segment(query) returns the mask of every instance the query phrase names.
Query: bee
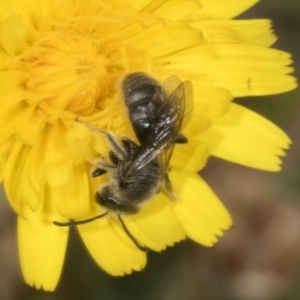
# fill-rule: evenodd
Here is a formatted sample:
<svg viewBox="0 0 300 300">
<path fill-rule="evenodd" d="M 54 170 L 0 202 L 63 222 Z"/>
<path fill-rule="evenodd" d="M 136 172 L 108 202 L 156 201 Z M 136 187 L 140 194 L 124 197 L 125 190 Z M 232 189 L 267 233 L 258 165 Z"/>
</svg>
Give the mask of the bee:
<svg viewBox="0 0 300 300">
<path fill-rule="evenodd" d="M 162 86 L 157 80 L 144 73 L 138 72 L 126 76 L 121 85 L 121 90 L 128 113 L 131 125 L 139 143 L 123 136 L 119 142 L 114 134 L 97 129 L 105 138 L 110 146 L 109 161 L 100 161 L 96 163 L 96 168 L 92 173 L 93 178 L 108 173 L 109 181 L 96 192 L 95 199 L 99 205 L 108 211 L 104 214 L 85 220 L 66 223 L 54 222 L 56 225 L 63 226 L 83 224 L 104 216 L 109 212 L 116 213 L 124 230 L 138 248 L 144 251 L 145 247 L 141 246 L 131 234 L 122 220 L 121 215 L 138 213 L 143 205 L 161 191 L 164 185 L 171 198 L 175 198 L 171 183 L 168 176 L 169 163 L 176 143 L 188 143 L 187 138 L 180 132 L 190 118 L 193 106 L 192 97 L 192 86 L 190 81 L 181 82 L 177 76 L 170 76 Z"/>
</svg>

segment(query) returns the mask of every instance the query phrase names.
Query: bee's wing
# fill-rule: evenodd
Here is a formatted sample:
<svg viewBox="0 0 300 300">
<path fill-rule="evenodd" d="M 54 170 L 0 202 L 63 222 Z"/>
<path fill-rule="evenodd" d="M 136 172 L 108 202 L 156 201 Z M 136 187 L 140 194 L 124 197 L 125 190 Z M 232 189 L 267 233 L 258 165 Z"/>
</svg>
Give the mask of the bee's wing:
<svg viewBox="0 0 300 300">
<path fill-rule="evenodd" d="M 181 97 L 182 105 L 178 119 L 182 121 L 176 125 L 176 132 L 180 132 L 188 123 L 191 117 L 194 105 L 193 100 L 193 89 L 191 81 L 186 81 L 181 83 L 173 93 L 170 97 L 170 101 L 174 97 L 178 96 Z M 169 164 L 171 159 L 175 144 L 175 140 L 173 140 L 172 144 L 163 151 L 159 156 L 160 165 L 162 168 L 162 173 L 163 177 L 167 173 Z M 176 76 L 169 77 L 169 80 L 174 77 L 176 77 L 180 81 L 177 76 Z M 168 84 L 167 80 L 164 84 Z"/>
<path fill-rule="evenodd" d="M 191 84 L 187 81 L 180 84 L 173 92 L 170 96 L 166 97 L 165 101 L 163 101 L 161 106 L 154 118 L 148 129 L 144 140 L 128 171 L 128 173 L 134 174 L 136 171 L 140 170 L 159 155 L 162 169 L 167 169 L 173 150 L 175 141 L 181 129 L 183 120 L 185 119 L 186 114 L 186 107 L 185 86 Z M 192 110 L 188 109 L 187 113 L 190 114 Z"/>
<path fill-rule="evenodd" d="M 182 82 L 182 84 L 184 89 L 185 99 L 185 108 L 184 115 L 181 127 L 181 131 L 187 125 L 191 118 L 194 107 L 193 89 L 192 82 L 189 80 Z"/>
<path fill-rule="evenodd" d="M 174 75 L 172 75 L 165 80 L 162 85 L 168 97 L 170 97 L 177 89 L 182 83 L 182 82 L 178 76 Z"/>
<path fill-rule="evenodd" d="M 180 85 L 182 85 L 184 90 L 185 106 L 185 111 L 184 118 L 182 122 L 181 130 L 186 126 L 189 121 L 191 117 L 194 106 L 193 91 L 193 87 L 191 81 L 189 80 L 182 82 L 177 75 L 173 75 L 169 77 L 168 77 L 163 84 L 163 87 L 166 92 L 168 99 L 170 96 L 171 98 L 173 93 L 177 90 Z"/>
</svg>

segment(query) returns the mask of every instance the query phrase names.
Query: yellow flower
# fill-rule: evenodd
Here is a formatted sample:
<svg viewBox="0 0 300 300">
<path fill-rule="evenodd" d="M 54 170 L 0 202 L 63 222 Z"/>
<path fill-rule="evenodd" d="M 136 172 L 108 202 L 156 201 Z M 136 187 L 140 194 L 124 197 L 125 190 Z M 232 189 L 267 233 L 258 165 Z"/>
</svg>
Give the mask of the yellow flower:
<svg viewBox="0 0 300 300">
<path fill-rule="evenodd" d="M 209 154 L 252 167 L 273 171 L 280 170 L 280 159 L 290 142 L 289 138 L 273 124 L 251 111 L 231 102 L 232 97 L 281 93 L 297 87 L 294 78 L 288 75 L 292 71 L 290 54 L 269 48 L 275 40 L 269 20 L 229 20 L 253 5 L 257 0 L 206 0 L 200 1 L 184 0 L 112 0 L 108 2 L 99 0 L 26 0 L 1 0 L 0 101 L 0 176 L 11 205 L 18 215 L 18 237 L 21 266 L 26 283 L 45 290 L 55 290 L 64 260 L 69 228 L 54 226 L 53 221 L 65 222 L 70 219 L 81 220 L 103 213 L 103 209 L 94 202 L 94 195 L 99 185 L 108 179 L 104 176 L 92 180 L 90 162 L 100 154 L 106 158 L 109 149 L 100 136 L 76 121 L 78 117 L 86 123 L 114 133 L 119 137 L 125 136 L 135 139 L 125 112 L 119 90 L 120 82 L 127 73 L 143 71 L 163 82 L 169 75 L 177 75 L 183 80 L 190 79 L 193 85 L 195 106 L 192 119 L 183 132 L 189 139 L 188 145 L 176 145 L 170 166 L 170 177 L 179 200 L 174 202 L 161 192 L 136 215 L 124 217 L 124 221 L 132 234 L 141 244 L 155 251 L 159 251 L 187 237 L 206 246 L 212 246 L 232 224 L 230 216 L 219 200 L 196 172 L 204 167 Z M 138 249 L 128 237 L 112 213 L 98 220 L 77 227 L 88 250 L 99 265 L 110 274 L 121 275 L 145 268 L 146 254 Z"/>
</svg>

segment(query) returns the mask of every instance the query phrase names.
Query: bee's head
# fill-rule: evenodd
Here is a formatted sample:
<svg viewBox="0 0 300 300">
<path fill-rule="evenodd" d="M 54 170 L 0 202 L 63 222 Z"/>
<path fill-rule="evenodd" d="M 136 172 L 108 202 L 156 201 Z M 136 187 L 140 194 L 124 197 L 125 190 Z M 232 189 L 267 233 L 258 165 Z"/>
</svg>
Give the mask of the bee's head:
<svg viewBox="0 0 300 300">
<path fill-rule="evenodd" d="M 139 209 L 140 208 L 131 203 L 126 202 L 122 201 L 116 197 L 109 186 L 105 186 L 99 191 L 95 194 L 95 199 L 98 204 L 102 207 L 105 208 L 110 211 L 119 214 L 134 214 L 138 213 Z"/>
</svg>

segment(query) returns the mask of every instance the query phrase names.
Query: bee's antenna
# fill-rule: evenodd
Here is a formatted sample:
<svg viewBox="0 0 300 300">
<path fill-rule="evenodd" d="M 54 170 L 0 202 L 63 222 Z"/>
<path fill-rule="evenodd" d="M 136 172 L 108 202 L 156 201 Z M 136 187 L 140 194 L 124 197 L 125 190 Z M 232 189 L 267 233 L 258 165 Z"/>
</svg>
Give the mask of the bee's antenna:
<svg viewBox="0 0 300 300">
<path fill-rule="evenodd" d="M 72 220 L 68 222 L 63 222 L 53 221 L 53 223 L 54 225 L 62 227 L 79 225 L 89 223 L 97 219 L 99 219 L 103 217 L 109 213 L 109 211 L 108 211 L 103 214 L 87 219 L 78 221 Z M 122 227 L 125 232 L 135 245 L 138 249 L 144 252 L 148 252 L 148 248 L 142 246 L 130 232 L 126 226 L 123 220 L 119 214 L 118 217 Z"/>
<path fill-rule="evenodd" d="M 130 232 L 126 226 L 123 220 L 119 214 L 118 213 L 118 218 L 120 222 L 122 227 L 125 232 L 135 245 L 138 249 L 144 252 L 148 252 L 148 248 L 147 248 L 144 246 L 142 246 Z"/>
<path fill-rule="evenodd" d="M 80 120 L 79 116 L 78 115 L 75 119 L 75 121 L 82 124 L 91 130 L 100 134 L 106 135 L 107 133 L 99 128 L 100 127 L 95 126 L 91 124 L 85 123 L 84 121 Z"/>
<path fill-rule="evenodd" d="M 63 222 L 53 221 L 53 225 L 54 224 L 61 227 L 70 226 L 79 225 L 89 223 L 97 219 L 99 219 L 103 217 L 109 213 L 108 211 L 103 214 L 87 219 L 78 221 L 72 220 L 68 222 Z"/>
</svg>

